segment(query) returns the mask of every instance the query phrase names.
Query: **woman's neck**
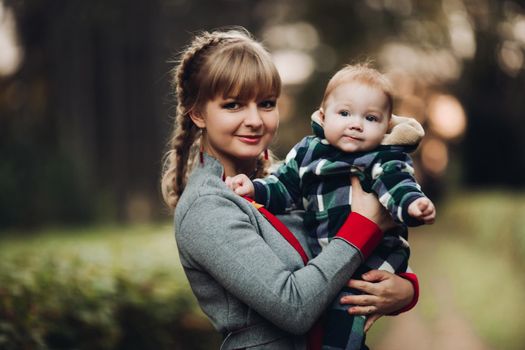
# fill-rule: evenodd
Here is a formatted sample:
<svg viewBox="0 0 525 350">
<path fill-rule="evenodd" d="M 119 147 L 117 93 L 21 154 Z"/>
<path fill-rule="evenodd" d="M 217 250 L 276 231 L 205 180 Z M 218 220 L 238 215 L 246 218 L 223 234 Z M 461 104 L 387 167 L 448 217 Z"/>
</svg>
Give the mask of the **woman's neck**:
<svg viewBox="0 0 525 350">
<path fill-rule="evenodd" d="M 224 176 L 234 176 L 238 174 L 245 174 L 249 177 L 253 176 L 257 170 L 257 159 L 249 160 L 240 160 L 232 161 L 223 159 L 219 159 L 224 167 Z"/>
<path fill-rule="evenodd" d="M 205 150 L 205 152 L 216 159 L 220 162 L 224 169 L 224 176 L 234 176 L 238 174 L 245 174 L 249 177 L 252 177 L 257 171 L 257 158 L 245 160 L 240 159 L 226 155 L 217 153 L 210 150 Z"/>
</svg>

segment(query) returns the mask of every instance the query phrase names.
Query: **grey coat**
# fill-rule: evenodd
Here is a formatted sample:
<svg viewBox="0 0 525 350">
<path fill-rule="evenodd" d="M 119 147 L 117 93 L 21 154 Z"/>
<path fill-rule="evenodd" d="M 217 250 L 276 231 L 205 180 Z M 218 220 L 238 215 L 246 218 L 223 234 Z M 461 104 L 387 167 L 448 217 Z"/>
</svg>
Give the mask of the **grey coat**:
<svg viewBox="0 0 525 350">
<path fill-rule="evenodd" d="M 316 257 L 305 266 L 297 252 L 250 203 L 229 190 L 222 180 L 223 168 L 217 160 L 205 155 L 204 164 L 196 166 L 180 199 L 175 212 L 175 234 L 181 262 L 192 289 L 202 309 L 214 326 L 225 338 L 221 349 L 306 349 L 306 333 L 358 267 L 362 260 L 359 251 L 341 239 L 335 239 Z"/>
</svg>

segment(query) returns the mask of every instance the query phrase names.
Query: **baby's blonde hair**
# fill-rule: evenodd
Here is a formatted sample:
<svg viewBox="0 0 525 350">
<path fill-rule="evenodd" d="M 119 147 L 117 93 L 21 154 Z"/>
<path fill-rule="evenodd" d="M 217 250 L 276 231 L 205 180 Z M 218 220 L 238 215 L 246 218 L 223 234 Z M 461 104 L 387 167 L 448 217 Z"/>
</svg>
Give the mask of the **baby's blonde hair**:
<svg viewBox="0 0 525 350">
<path fill-rule="evenodd" d="M 190 112 L 202 110 L 206 103 L 218 97 L 227 98 L 233 97 L 242 101 L 279 96 L 281 91 L 281 80 L 269 53 L 263 46 L 252 38 L 248 31 L 242 28 L 223 31 L 203 32 L 195 36 L 192 42 L 181 54 L 177 64 L 173 71 L 173 81 L 177 102 L 177 106 L 173 133 L 169 141 L 169 149 L 165 156 L 161 184 L 164 201 L 171 209 L 175 207 L 185 187 L 188 175 L 198 158 L 201 131 L 190 118 Z M 265 176 L 270 163 L 260 156 L 257 166 L 257 177 Z"/>
<path fill-rule="evenodd" d="M 357 82 L 381 90 L 386 96 L 388 101 L 389 111 L 388 116 L 390 116 L 393 110 L 393 92 L 390 80 L 383 74 L 377 70 L 371 67 L 369 63 L 359 63 L 361 64 L 347 65 L 345 66 L 334 74 L 328 83 L 320 107 L 325 108 L 326 101 L 335 88 L 342 84 L 353 82 Z"/>
</svg>

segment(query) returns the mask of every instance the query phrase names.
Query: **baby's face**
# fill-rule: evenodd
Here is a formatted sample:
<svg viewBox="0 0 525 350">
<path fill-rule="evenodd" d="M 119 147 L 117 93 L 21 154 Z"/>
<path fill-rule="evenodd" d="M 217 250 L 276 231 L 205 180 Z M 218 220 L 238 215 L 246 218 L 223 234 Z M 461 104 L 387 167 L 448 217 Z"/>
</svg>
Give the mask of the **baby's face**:
<svg viewBox="0 0 525 350">
<path fill-rule="evenodd" d="M 326 100 L 324 112 L 321 116 L 325 137 L 330 144 L 346 152 L 370 151 L 378 146 L 381 142 L 388 128 L 389 121 L 390 117 L 389 112 L 389 102 L 387 97 L 384 92 L 377 88 L 358 82 L 350 82 L 339 85 L 335 88 Z"/>
</svg>

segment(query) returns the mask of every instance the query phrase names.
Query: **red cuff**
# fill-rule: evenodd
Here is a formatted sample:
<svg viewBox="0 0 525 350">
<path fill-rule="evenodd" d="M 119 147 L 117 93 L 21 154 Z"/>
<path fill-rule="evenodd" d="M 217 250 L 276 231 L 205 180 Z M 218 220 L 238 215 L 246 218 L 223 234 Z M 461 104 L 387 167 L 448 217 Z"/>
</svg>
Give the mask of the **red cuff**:
<svg viewBox="0 0 525 350">
<path fill-rule="evenodd" d="M 342 239 L 359 250 L 364 260 L 368 257 L 381 241 L 383 235 L 382 232 L 374 222 L 363 216 L 353 211 L 348 217 L 334 238 L 338 238 Z"/>
<path fill-rule="evenodd" d="M 414 294 L 412 300 L 408 305 L 397 311 L 393 313 L 389 315 L 397 315 L 404 312 L 408 311 L 414 307 L 417 303 L 419 298 L 419 285 L 417 275 L 413 273 L 401 273 L 397 275 L 399 276 L 406 279 L 412 283 L 414 291 Z"/>
</svg>

